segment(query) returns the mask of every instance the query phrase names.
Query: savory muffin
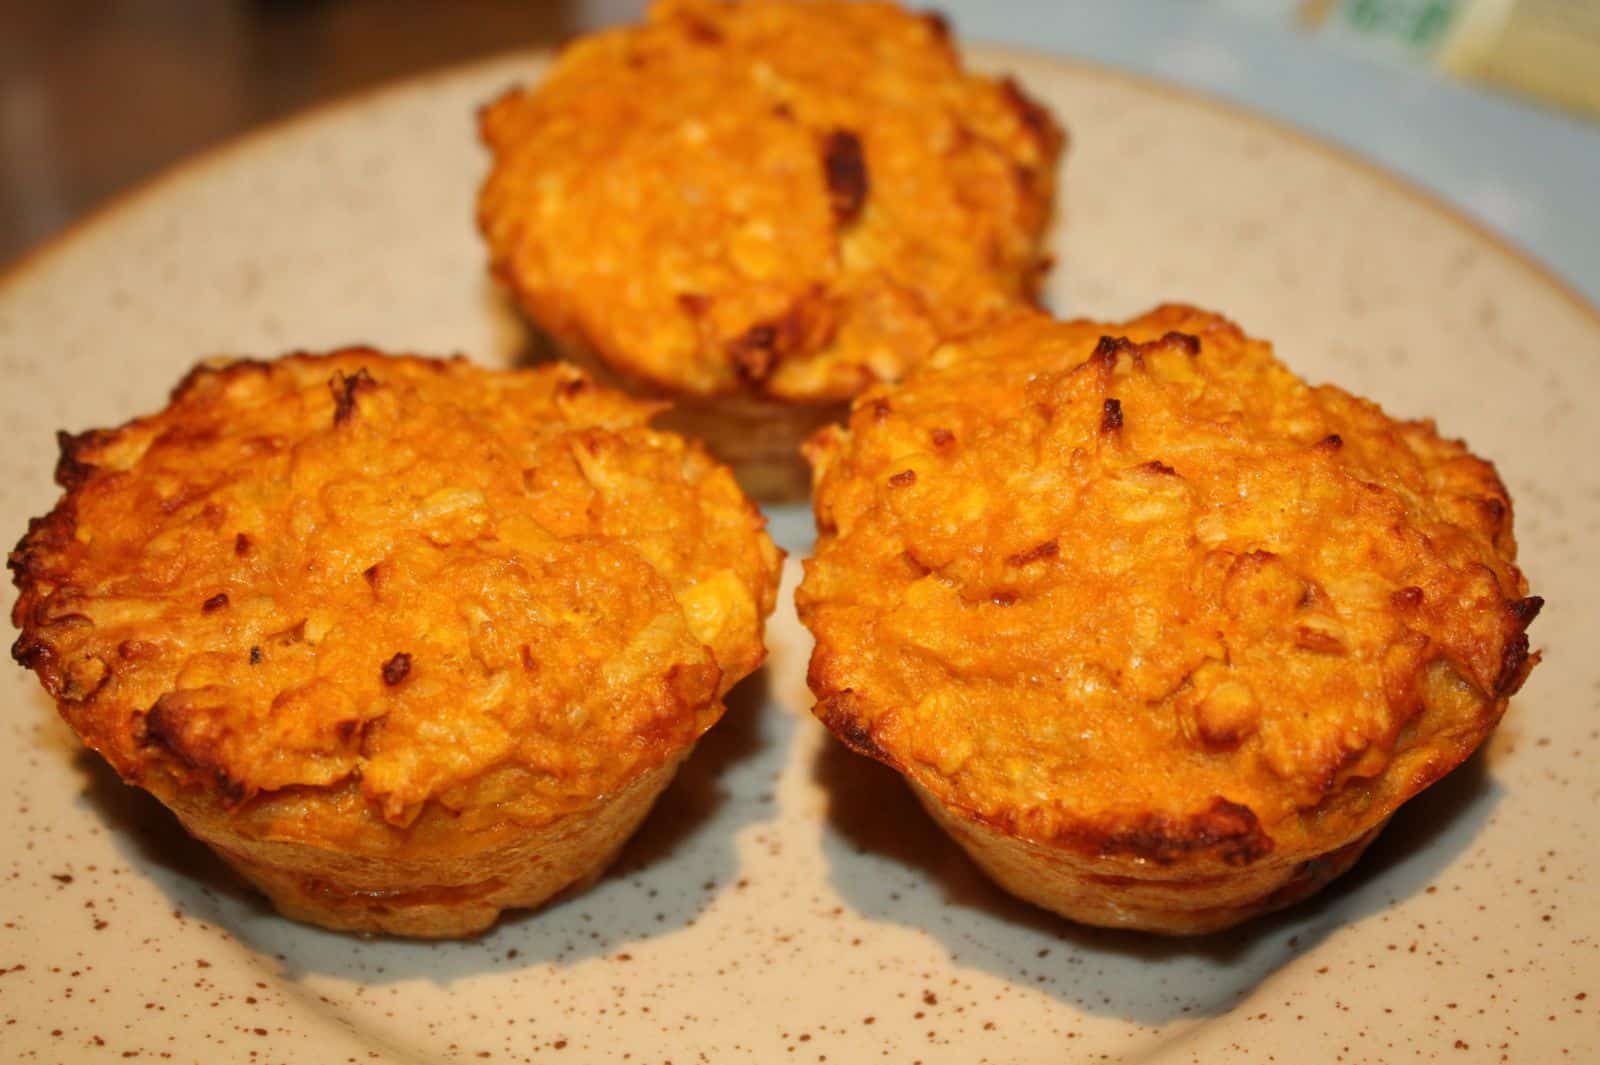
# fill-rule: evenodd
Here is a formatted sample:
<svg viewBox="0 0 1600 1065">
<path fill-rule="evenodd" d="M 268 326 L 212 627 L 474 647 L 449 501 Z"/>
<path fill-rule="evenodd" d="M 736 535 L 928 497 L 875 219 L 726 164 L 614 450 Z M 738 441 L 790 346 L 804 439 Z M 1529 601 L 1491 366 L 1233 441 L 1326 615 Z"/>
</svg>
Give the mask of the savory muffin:
<svg viewBox="0 0 1600 1065">
<path fill-rule="evenodd" d="M 482 110 L 480 131 L 494 158 L 477 210 L 496 274 L 510 285 L 526 313 L 573 358 L 597 361 L 631 389 L 678 399 L 681 418 L 765 496 L 803 495 L 807 475 L 796 448 L 811 429 L 843 415 L 843 403 L 873 381 L 897 379 L 941 341 L 1034 297 L 1044 266 L 1038 243 L 1049 215 L 1062 136 L 1052 117 L 1011 82 L 967 74 L 939 16 L 912 14 L 892 4 L 822 0 L 658 0 L 643 24 L 582 38 L 565 50 L 538 88 L 511 91 Z"/>
<path fill-rule="evenodd" d="M 1468 757 L 1490 733 L 1536 660 L 1524 631 L 1541 606 L 1516 567 L 1510 501 L 1493 468 L 1426 422 L 1401 422 L 1338 388 L 1308 386 L 1228 320 L 1171 305 L 1120 325 L 1025 316 L 943 349 L 897 389 L 873 388 L 854 404 L 848 427 L 823 430 L 811 444 L 819 541 L 797 597 L 801 618 L 817 638 L 809 676 L 819 718 L 848 746 L 900 770 L 935 817 L 1008 890 L 1078 921 L 1180 934 L 1217 929 L 1305 896 L 1349 866 L 1397 807 Z"/>
<path fill-rule="evenodd" d="M 60 500 L 9 556 L 17 585 L 15 658 L 38 674 L 70 725 L 128 781 L 150 791 L 290 916 L 332 928 L 438 938 L 482 931 L 507 907 L 528 907 L 597 876 L 642 818 L 698 737 L 722 715 L 722 695 L 763 660 L 762 624 L 774 603 L 780 556 L 730 474 L 695 445 L 646 425 L 656 408 L 598 386 L 570 365 L 507 373 L 449 361 L 351 351 L 203 365 L 189 374 L 163 411 L 116 429 L 61 436 Z"/>
</svg>

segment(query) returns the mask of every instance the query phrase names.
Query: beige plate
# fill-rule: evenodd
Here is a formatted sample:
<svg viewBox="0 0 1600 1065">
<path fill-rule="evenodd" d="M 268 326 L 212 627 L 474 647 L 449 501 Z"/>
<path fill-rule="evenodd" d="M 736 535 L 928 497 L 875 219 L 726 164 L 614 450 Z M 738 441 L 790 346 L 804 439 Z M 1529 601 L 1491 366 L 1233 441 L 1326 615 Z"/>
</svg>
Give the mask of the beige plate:
<svg viewBox="0 0 1600 1065">
<path fill-rule="evenodd" d="M 1036 57 L 980 51 L 983 65 L 1013 70 L 1065 118 L 1073 133 L 1053 298 L 1060 309 L 1115 316 L 1173 297 L 1226 309 L 1311 379 L 1333 379 L 1409 416 L 1428 413 L 1497 461 L 1518 503 L 1517 528 L 1534 588 L 1551 601 L 1533 634 L 1547 653 L 1488 752 L 1404 810 L 1356 871 L 1318 900 L 1225 937 L 1179 944 L 1075 928 L 1000 895 L 933 826 L 895 778 L 835 746 L 806 714 L 805 640 L 786 606 L 776 620 L 772 661 L 691 761 L 614 872 L 589 893 L 462 945 L 367 942 L 299 927 L 269 914 L 156 807 L 82 755 L 28 675 L 0 669 L 6 740 L 0 760 L 9 828 L 0 836 L 0 1041 L 6 1058 L 240 1061 L 810 1061 L 1039 1062 L 1098 1054 L 1138 1061 L 1452 1060 L 1594 1061 L 1600 1052 L 1600 916 L 1594 804 L 1600 793 L 1600 416 L 1600 318 L 1547 276 L 1447 211 L 1358 162 L 1254 117 L 1130 78 Z M 53 429 L 106 425 L 158 406 L 168 385 L 198 356 L 365 342 L 508 362 L 522 343 L 516 323 L 486 280 L 470 211 L 483 160 L 473 141 L 473 107 L 542 64 L 523 55 L 404 85 L 271 130 L 180 170 L 28 260 L 0 286 L 0 508 L 9 538 L 52 502 Z M 775 517 L 780 536 L 803 545 L 809 520 L 794 508 Z"/>
</svg>

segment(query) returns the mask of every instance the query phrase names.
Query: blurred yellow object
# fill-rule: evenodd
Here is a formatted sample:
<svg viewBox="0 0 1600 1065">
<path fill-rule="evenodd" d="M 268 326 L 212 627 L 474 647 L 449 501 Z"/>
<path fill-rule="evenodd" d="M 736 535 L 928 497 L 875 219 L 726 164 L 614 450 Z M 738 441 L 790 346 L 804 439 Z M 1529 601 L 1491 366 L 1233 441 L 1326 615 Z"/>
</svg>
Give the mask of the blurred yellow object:
<svg viewBox="0 0 1600 1065">
<path fill-rule="evenodd" d="M 1600 0 L 1302 0 L 1297 11 L 1301 25 L 1311 30 L 1358 43 L 1370 50 L 1426 62 L 1449 74 L 1488 82 L 1568 108 L 1600 116 Z"/>
<path fill-rule="evenodd" d="M 1486 80 L 1566 106 L 1600 116 L 1600 4 L 1592 0 L 1481 0 L 1468 4 L 1437 58 L 1441 68 L 1452 73 Z"/>
</svg>

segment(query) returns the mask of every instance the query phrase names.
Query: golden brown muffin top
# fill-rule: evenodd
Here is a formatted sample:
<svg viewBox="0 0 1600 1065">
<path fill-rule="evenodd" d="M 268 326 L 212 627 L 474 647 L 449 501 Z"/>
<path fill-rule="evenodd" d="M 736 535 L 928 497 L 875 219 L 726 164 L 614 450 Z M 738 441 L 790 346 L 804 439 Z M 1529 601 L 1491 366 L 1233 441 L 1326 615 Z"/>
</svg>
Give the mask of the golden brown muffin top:
<svg viewBox="0 0 1600 1065">
<path fill-rule="evenodd" d="M 1539 606 L 1514 563 L 1510 502 L 1493 468 L 1425 422 L 1401 422 L 1337 388 L 1308 386 L 1226 319 L 1170 305 L 1120 325 L 1027 316 L 942 350 L 897 390 L 873 389 L 857 400 L 848 427 L 825 429 L 810 444 L 820 539 L 797 599 L 802 619 L 818 638 L 810 676 L 822 720 L 849 745 L 895 766 L 957 809 L 1025 837 L 1132 860 L 1248 862 L 1274 849 L 1322 849 L 1364 829 L 1467 756 L 1494 725 L 1534 662 L 1524 630 Z"/>
<path fill-rule="evenodd" d="M 565 50 L 537 90 L 514 90 L 484 109 L 480 125 L 495 162 L 480 197 L 479 217 L 496 273 L 510 283 L 533 318 L 556 337 L 591 349 L 616 367 L 674 392 L 714 394 L 746 390 L 801 402 L 847 398 L 874 380 L 896 378 L 945 338 L 1032 296 L 1043 267 L 1036 245 L 1049 213 L 1062 135 L 1049 115 L 1011 83 L 966 74 L 938 16 L 916 16 L 892 4 L 817 0 L 668 0 L 652 5 L 646 23 L 582 38 Z"/>
<path fill-rule="evenodd" d="M 720 695 L 763 660 L 762 622 L 773 606 L 780 556 L 729 474 L 694 445 L 646 426 L 656 408 L 594 385 L 569 365 L 519 372 L 490 371 L 468 363 L 353 351 L 201 366 L 187 376 L 162 412 L 115 429 L 62 437 L 61 502 L 32 526 L 9 560 L 18 586 L 16 659 L 35 670 L 77 732 L 125 777 L 160 794 L 210 792 L 229 807 L 322 794 L 379 826 L 408 826 L 430 801 L 448 813 L 505 804 L 523 821 L 546 820 L 609 793 L 681 751 L 721 715 Z"/>
</svg>

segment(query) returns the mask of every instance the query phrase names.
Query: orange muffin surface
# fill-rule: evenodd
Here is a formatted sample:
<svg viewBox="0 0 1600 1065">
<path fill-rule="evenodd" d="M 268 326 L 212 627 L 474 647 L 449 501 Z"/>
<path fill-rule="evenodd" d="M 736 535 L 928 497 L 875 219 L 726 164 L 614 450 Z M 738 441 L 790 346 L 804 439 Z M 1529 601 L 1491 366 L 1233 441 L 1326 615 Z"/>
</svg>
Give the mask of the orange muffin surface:
<svg viewBox="0 0 1600 1065">
<path fill-rule="evenodd" d="M 1180 863 L 1196 876 L 1272 856 L 1316 855 L 1373 831 L 1399 804 L 1465 759 L 1490 732 L 1536 660 L 1524 631 L 1540 606 L 1516 566 L 1509 499 L 1493 468 L 1426 422 L 1399 421 L 1340 389 L 1305 385 L 1258 342 L 1218 316 L 1171 305 L 1124 323 L 1056 322 L 1032 314 L 943 348 L 896 390 L 872 389 L 856 401 L 848 428 L 825 429 L 811 444 L 819 541 L 797 599 L 802 619 L 818 638 L 810 675 L 821 719 L 849 746 L 888 763 L 960 816 L 1019 837 L 1128 866 Z"/>
<path fill-rule="evenodd" d="M 77 732 L 127 779 L 166 799 L 177 796 L 227 807 L 271 837 L 370 851 L 425 837 L 501 820 L 536 826 L 588 805 L 680 755 L 721 713 L 721 695 L 763 659 L 762 624 L 774 601 L 779 555 L 728 473 L 696 446 L 646 425 L 656 408 L 598 387 L 567 365 L 522 372 L 488 371 L 470 363 L 354 351 L 202 366 L 187 377 L 160 414 L 62 440 L 61 503 L 31 527 L 10 560 L 18 586 L 16 658 L 35 670 Z"/>
<path fill-rule="evenodd" d="M 1037 243 L 1049 214 L 1062 135 L 1051 117 L 1013 84 L 966 74 L 941 19 L 909 13 L 893 4 L 831 0 L 667 0 L 652 5 L 646 23 L 582 38 L 564 51 L 537 89 L 512 91 L 483 110 L 480 129 L 495 161 L 480 196 L 479 219 L 495 268 L 537 323 L 566 344 L 593 352 L 629 377 L 673 392 L 706 396 L 741 393 L 814 403 L 847 398 L 874 380 L 897 378 L 946 338 L 1032 297 L 1043 266 Z"/>
</svg>

